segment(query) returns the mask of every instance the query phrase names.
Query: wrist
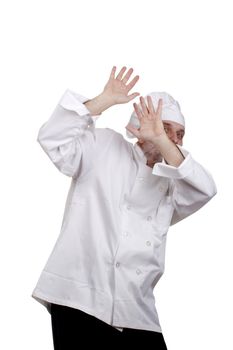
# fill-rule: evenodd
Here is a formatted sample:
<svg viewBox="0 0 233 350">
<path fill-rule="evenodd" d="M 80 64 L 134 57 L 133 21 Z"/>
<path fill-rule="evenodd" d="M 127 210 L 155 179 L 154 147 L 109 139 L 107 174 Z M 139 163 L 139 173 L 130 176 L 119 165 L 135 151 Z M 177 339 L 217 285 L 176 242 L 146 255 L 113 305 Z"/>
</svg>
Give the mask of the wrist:
<svg viewBox="0 0 233 350">
<path fill-rule="evenodd" d="M 112 101 L 103 93 L 101 93 L 101 94 L 88 101 L 84 103 L 87 108 L 90 112 L 91 115 L 100 115 L 103 111 L 107 109 L 113 105 Z"/>
<path fill-rule="evenodd" d="M 165 135 L 160 135 L 159 137 L 155 137 L 153 141 L 152 141 L 159 151 L 167 164 L 177 167 L 182 163 L 185 157 L 184 156 L 177 145 L 171 140 L 169 138 L 165 132 Z"/>
<path fill-rule="evenodd" d="M 151 141 L 158 150 L 161 151 L 161 148 L 165 148 L 163 147 L 167 145 L 171 142 L 166 133 L 165 132 L 158 136 L 155 136 Z"/>
</svg>

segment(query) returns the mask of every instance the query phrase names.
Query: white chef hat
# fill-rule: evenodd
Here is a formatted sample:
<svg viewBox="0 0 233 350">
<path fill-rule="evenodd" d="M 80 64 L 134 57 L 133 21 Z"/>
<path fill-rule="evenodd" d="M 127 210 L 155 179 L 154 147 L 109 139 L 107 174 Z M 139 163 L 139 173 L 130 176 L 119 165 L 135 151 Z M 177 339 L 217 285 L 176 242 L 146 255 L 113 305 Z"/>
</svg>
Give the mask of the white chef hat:
<svg viewBox="0 0 233 350">
<path fill-rule="evenodd" d="M 160 98 L 163 100 L 162 109 L 162 114 L 161 116 L 162 120 L 168 120 L 176 122 L 184 126 L 185 128 L 185 122 L 183 114 L 181 112 L 180 106 L 178 102 L 172 96 L 165 92 L 152 92 L 148 94 L 144 97 L 147 105 L 147 101 L 146 96 L 151 96 L 153 105 L 155 110 L 157 109 L 158 102 Z M 140 127 L 140 123 L 137 116 L 135 110 L 131 115 L 129 122 L 130 125 L 131 123 L 134 127 L 138 128 Z M 126 129 L 126 133 L 127 137 L 132 138 L 136 137 L 130 132 Z"/>
</svg>

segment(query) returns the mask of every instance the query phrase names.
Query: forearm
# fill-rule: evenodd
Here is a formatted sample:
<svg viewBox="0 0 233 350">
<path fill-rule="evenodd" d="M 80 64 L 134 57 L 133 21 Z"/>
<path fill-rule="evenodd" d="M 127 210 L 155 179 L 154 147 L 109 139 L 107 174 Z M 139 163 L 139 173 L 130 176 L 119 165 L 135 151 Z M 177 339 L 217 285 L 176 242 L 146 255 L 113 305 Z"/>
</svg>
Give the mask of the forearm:
<svg viewBox="0 0 233 350">
<path fill-rule="evenodd" d="M 113 105 L 113 103 L 107 96 L 102 93 L 101 94 L 92 99 L 87 101 L 84 103 L 86 107 L 90 112 L 91 115 L 100 115 L 103 111 L 107 109 Z"/>
<path fill-rule="evenodd" d="M 166 134 L 165 135 L 161 135 L 161 136 L 158 140 L 158 137 L 154 142 L 153 140 L 151 141 L 155 144 L 159 151 L 160 152 L 167 163 L 172 166 L 177 167 L 182 163 L 185 158 L 177 146 L 168 138 Z"/>
</svg>

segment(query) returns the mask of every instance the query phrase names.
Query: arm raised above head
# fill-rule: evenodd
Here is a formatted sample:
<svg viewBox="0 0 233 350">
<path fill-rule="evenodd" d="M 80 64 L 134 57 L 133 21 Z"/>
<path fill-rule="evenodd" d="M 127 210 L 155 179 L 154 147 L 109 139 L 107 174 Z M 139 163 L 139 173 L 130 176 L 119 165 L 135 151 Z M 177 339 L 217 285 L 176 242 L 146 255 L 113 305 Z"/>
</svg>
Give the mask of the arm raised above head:
<svg viewBox="0 0 233 350">
<path fill-rule="evenodd" d="M 88 170 L 92 165 L 95 148 L 95 124 L 88 110 L 83 103 L 88 99 L 68 89 L 67 89 L 59 101 L 51 116 L 40 128 L 38 133 L 37 140 L 50 159 L 58 169 L 60 171 L 67 176 L 74 177 L 79 173 Z"/>
<path fill-rule="evenodd" d="M 99 115 L 105 110 L 114 105 L 126 103 L 130 101 L 141 94 L 138 93 L 132 93 L 129 95 L 130 90 L 134 87 L 138 80 L 139 76 L 135 76 L 128 84 L 128 82 L 134 70 L 131 67 L 126 73 L 126 67 L 121 68 L 120 72 L 116 76 L 116 67 L 114 66 L 111 71 L 109 78 L 101 94 L 84 103 L 89 110 L 92 115 Z"/>
</svg>

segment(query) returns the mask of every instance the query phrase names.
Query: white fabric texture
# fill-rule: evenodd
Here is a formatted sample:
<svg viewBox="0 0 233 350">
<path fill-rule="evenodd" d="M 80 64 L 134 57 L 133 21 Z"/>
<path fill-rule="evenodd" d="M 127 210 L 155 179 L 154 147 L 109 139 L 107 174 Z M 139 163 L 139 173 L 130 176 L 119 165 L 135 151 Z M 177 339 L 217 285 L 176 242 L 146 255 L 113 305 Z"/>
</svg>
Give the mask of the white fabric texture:
<svg viewBox="0 0 233 350">
<path fill-rule="evenodd" d="M 49 119 L 40 128 L 37 140 L 49 158 L 61 173 L 71 178 L 71 183 L 66 202 L 60 233 L 49 257 L 42 270 L 37 283 L 32 293 L 32 297 L 46 307 L 49 312 L 51 303 L 73 307 L 92 315 L 120 330 L 126 327 L 160 332 L 162 331 L 155 305 L 153 290 L 164 271 L 166 239 L 169 227 L 195 212 L 208 202 L 216 194 L 216 186 L 210 173 L 192 157 L 188 151 L 180 147 L 185 159 L 178 168 L 168 165 L 164 162 L 155 164 L 153 169 L 146 165 L 146 159 L 140 147 L 125 140 L 121 134 L 107 128 L 97 128 L 84 103 L 86 99 L 77 94 L 67 90 Z"/>
</svg>

